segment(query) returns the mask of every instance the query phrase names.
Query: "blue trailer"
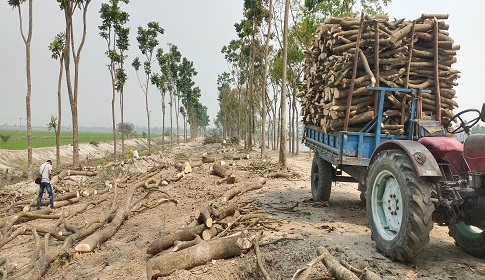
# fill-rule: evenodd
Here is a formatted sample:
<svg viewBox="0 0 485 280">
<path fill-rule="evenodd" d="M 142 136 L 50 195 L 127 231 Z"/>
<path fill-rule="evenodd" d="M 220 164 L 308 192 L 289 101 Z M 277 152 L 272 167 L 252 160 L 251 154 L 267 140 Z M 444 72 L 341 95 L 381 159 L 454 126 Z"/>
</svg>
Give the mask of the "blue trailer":
<svg viewBox="0 0 485 280">
<path fill-rule="evenodd" d="M 417 89 L 394 88 L 384 87 L 367 87 L 368 90 L 378 91 L 379 99 L 376 116 L 364 126 L 362 130 L 357 132 L 343 131 L 338 131 L 326 133 L 320 128 L 316 126 L 310 125 L 305 126 L 303 139 L 305 145 L 315 152 L 311 173 L 311 184 L 312 194 L 314 201 L 325 201 L 329 200 L 331 191 L 331 185 L 333 181 L 342 182 L 358 182 L 361 193 L 361 199 L 365 201 L 365 180 L 370 161 L 377 150 L 383 142 L 393 143 L 399 146 L 405 144 L 419 150 L 423 153 L 429 152 L 423 147 L 413 141 L 415 129 L 415 120 L 417 104 Z M 383 106 L 386 93 L 391 91 L 405 93 L 411 101 L 411 109 L 404 135 L 396 135 L 381 133 L 381 126 L 383 118 Z M 427 173 L 428 176 L 439 176 L 435 169 L 436 166 L 425 166 L 421 171 Z M 444 134 L 441 124 L 432 121 L 431 126 L 440 128 L 438 130 Z M 425 93 L 429 93 L 429 90 L 421 90 Z M 351 176 L 343 175 L 342 171 Z M 410 140 L 404 142 L 401 140 Z"/>
</svg>

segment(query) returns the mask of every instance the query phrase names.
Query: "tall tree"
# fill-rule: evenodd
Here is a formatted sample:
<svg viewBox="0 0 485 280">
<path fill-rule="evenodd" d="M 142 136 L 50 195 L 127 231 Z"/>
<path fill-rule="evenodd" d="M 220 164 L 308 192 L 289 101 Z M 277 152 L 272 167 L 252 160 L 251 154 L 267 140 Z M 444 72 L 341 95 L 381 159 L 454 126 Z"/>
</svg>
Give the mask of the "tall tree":
<svg viewBox="0 0 485 280">
<path fill-rule="evenodd" d="M 188 119 L 188 121 L 191 127 L 190 130 L 192 140 L 196 135 L 193 133 L 197 133 L 195 121 L 196 116 L 195 105 L 198 101 L 200 96 L 200 90 L 198 87 L 193 89 L 194 82 L 193 81 L 193 77 L 198 74 L 193 66 L 193 62 L 188 60 L 187 58 L 183 57 L 181 63 L 179 67 L 179 76 L 177 82 L 177 89 L 179 93 L 178 100 L 182 99 L 182 104 L 185 108 L 184 111 Z M 178 116 L 177 118 L 177 124 L 178 122 Z M 178 125 L 177 128 L 178 131 Z"/>
<path fill-rule="evenodd" d="M 242 99 L 243 91 L 243 85 L 249 76 L 249 69 L 248 71 L 250 49 L 246 38 L 239 38 L 241 39 L 231 41 L 227 46 L 223 46 L 221 51 L 228 63 L 229 70 L 232 77 L 232 82 L 235 83 L 238 101 L 240 105 L 236 107 L 237 119 L 237 136 L 240 140 L 245 134 L 247 123 L 245 120 L 247 115 L 247 110 L 245 110 L 243 104 L 248 104 Z"/>
<path fill-rule="evenodd" d="M 167 81 L 167 76 L 169 75 L 168 62 L 168 54 L 163 53 L 163 49 L 159 48 L 156 55 L 162 74 L 156 73 L 152 75 L 151 81 L 158 89 L 160 93 L 161 97 L 162 124 L 162 149 L 165 145 L 165 125 L 166 105 Z"/>
<path fill-rule="evenodd" d="M 285 13 L 284 18 L 283 41 L 283 57 L 282 78 L 281 101 L 281 125 L 280 123 L 281 129 L 280 138 L 279 163 L 284 166 L 288 165 L 287 164 L 286 141 L 286 81 L 287 74 L 286 72 L 287 64 L 288 42 L 288 21 L 290 5 L 290 0 L 285 0 Z"/>
<path fill-rule="evenodd" d="M 110 0 L 109 4 L 103 3 L 99 11 L 102 23 L 99 27 L 101 37 L 104 38 L 107 44 L 107 51 L 105 52 L 109 60 L 109 64 L 107 66 L 111 77 L 112 95 L 111 107 L 112 115 L 113 149 L 113 153 L 114 161 L 116 162 L 118 158 L 117 153 L 117 137 L 116 126 L 115 109 L 116 93 L 118 89 L 125 82 L 118 79 L 126 78 L 120 72 L 124 73 L 122 66 L 125 58 L 122 52 L 127 50 L 129 45 L 127 35 L 128 37 L 129 29 L 122 27 L 129 21 L 129 14 L 121 10 L 120 7 L 122 3 L 128 4 L 130 0 Z M 124 154 L 124 139 L 125 135 L 122 133 L 122 154 Z M 123 108 L 122 98 L 120 95 L 120 107 Z M 123 124 L 123 118 L 121 122 Z"/>
<path fill-rule="evenodd" d="M 159 22 L 149 22 L 147 30 L 140 26 L 138 28 L 138 37 L 137 35 L 138 46 L 143 55 L 145 55 L 145 60 L 143 64 L 144 71 L 145 75 L 145 80 L 143 85 L 139 77 L 138 72 L 141 65 L 140 61 L 138 57 L 135 58 L 132 64 L 136 71 L 139 83 L 145 96 L 145 101 L 147 118 L 148 142 L 149 154 L 151 151 L 150 126 L 150 113 L 148 103 L 149 84 L 150 84 L 152 72 L 151 69 L 151 65 L 154 59 L 153 54 L 154 50 L 159 44 L 157 36 L 164 33 L 164 29 L 160 27 Z"/>
<path fill-rule="evenodd" d="M 218 100 L 220 109 L 216 118 L 221 130 L 223 139 L 228 138 L 229 133 L 230 121 L 229 123 L 230 116 L 236 112 L 235 110 L 231 111 L 229 108 L 230 100 L 231 88 L 231 84 L 232 80 L 229 73 L 225 72 L 218 76 L 217 82 L 218 88 Z M 237 126 L 237 122 L 232 125 Z"/>
<path fill-rule="evenodd" d="M 195 120 L 196 122 L 196 126 L 195 126 L 200 134 L 205 134 L 205 129 L 209 124 L 210 121 L 207 112 L 207 106 L 202 105 L 200 102 L 197 102 L 195 111 L 196 116 Z M 198 89 L 197 87 L 193 89 Z M 191 129 L 192 131 L 192 126 Z"/>
<path fill-rule="evenodd" d="M 189 122 L 190 126 L 190 130 L 191 140 L 198 136 L 198 132 L 200 127 L 205 127 L 209 123 L 205 124 L 205 117 L 202 110 L 203 110 L 202 105 L 199 100 L 201 96 L 201 91 L 199 87 L 195 87 L 188 91 L 189 92 L 185 96 L 185 104 Z"/>
<path fill-rule="evenodd" d="M 63 51 L 65 43 L 65 34 L 62 32 L 57 34 L 51 43 L 49 44 L 48 49 L 52 52 L 51 57 L 54 59 L 59 60 L 59 69 L 57 90 L 58 110 L 58 114 L 56 119 L 51 118 L 51 122 L 52 128 L 54 128 L 56 140 L 56 167 L 61 167 L 60 146 L 60 133 L 62 121 L 62 96 L 61 92 L 62 88 L 63 68 L 64 64 L 64 55 Z"/>
<path fill-rule="evenodd" d="M 167 88 L 169 92 L 170 118 L 170 145 L 172 148 L 173 140 L 173 114 L 177 93 L 177 82 L 179 78 L 179 70 L 181 58 L 181 54 L 178 49 L 178 47 L 174 44 L 168 43 L 169 48 L 168 59 L 167 63 L 168 65 L 167 79 L 166 77 L 167 83 Z"/>
<path fill-rule="evenodd" d="M 254 122 L 254 109 L 253 105 L 254 91 L 254 76 L 256 45 L 256 34 L 258 31 L 264 18 L 269 16 L 268 10 L 264 6 L 262 0 L 244 0 L 244 14 L 245 18 L 239 23 L 234 25 L 240 38 L 249 37 L 251 41 L 249 69 L 248 94 L 248 102 L 249 106 L 248 109 L 249 113 L 248 124 L 248 131 L 246 141 L 246 148 L 251 149 L 253 143 L 252 135 L 254 128 L 253 124 Z"/>
<path fill-rule="evenodd" d="M 85 42 L 87 27 L 87 12 L 91 0 L 57 0 L 61 8 L 64 12 L 66 26 L 65 35 L 65 43 L 63 52 L 65 61 L 64 65 L 65 69 L 67 86 L 72 118 L 73 140 L 73 166 L 79 166 L 79 153 L 78 130 L 78 106 L 79 66 L 80 62 L 81 52 Z M 76 50 L 74 42 L 74 36 L 73 15 L 78 8 L 82 11 L 82 21 L 83 25 L 81 41 Z M 71 59 L 71 50 L 74 63 L 74 87 L 72 83 L 70 67 Z"/>
<path fill-rule="evenodd" d="M 116 43 L 117 44 L 120 56 L 120 61 L 117 62 L 118 66 L 116 70 L 116 89 L 119 93 L 120 98 L 119 103 L 120 101 L 120 109 L 121 123 L 124 123 L 124 87 L 128 78 L 124 67 L 124 63 L 127 57 L 124 52 L 127 51 L 129 46 L 129 39 L 128 39 L 130 28 L 120 27 L 117 30 L 118 37 Z M 125 144 L 124 142 L 127 135 L 122 133 L 122 154 L 125 155 Z"/>
<path fill-rule="evenodd" d="M 265 128 L 266 124 L 266 111 L 267 89 L 267 77 L 269 61 L 269 46 L 271 34 L 272 17 L 273 9 L 273 0 L 269 0 L 269 7 L 267 23 L 267 29 L 265 47 L 264 59 L 265 61 L 264 65 L 263 80 L 263 90 L 261 96 L 261 104 L 262 108 L 261 119 L 261 158 L 264 159 L 266 146 L 265 141 L 265 136 L 266 132 Z"/>
<path fill-rule="evenodd" d="M 32 131 L 31 108 L 31 97 L 32 89 L 30 60 L 31 62 L 31 45 L 33 24 L 32 23 L 33 13 L 32 0 L 29 0 L 28 4 L 29 6 L 29 13 L 28 26 L 27 37 L 25 36 L 24 31 L 22 14 L 21 9 L 21 5 L 27 0 L 8 0 L 8 4 L 14 9 L 18 10 L 19 19 L 20 27 L 20 31 L 23 41 L 25 45 L 26 59 L 26 73 L 27 85 L 26 102 L 27 124 L 27 131 L 28 153 L 28 176 L 32 176 Z"/>
</svg>

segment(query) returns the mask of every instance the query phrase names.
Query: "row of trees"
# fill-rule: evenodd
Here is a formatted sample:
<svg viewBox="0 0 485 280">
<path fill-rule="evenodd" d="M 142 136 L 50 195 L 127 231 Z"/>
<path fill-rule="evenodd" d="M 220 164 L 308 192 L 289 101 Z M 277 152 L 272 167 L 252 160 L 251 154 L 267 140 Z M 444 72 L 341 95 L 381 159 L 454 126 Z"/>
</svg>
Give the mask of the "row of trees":
<svg viewBox="0 0 485 280">
<path fill-rule="evenodd" d="M 187 141 L 187 131 L 190 126 L 190 137 L 196 137 L 199 131 L 209 125 L 209 118 L 207 114 L 207 107 L 201 104 L 199 99 L 201 95 L 200 87 L 195 86 L 193 78 L 197 73 L 193 66 L 193 62 L 182 56 L 176 45 L 169 44 L 169 51 L 165 52 L 159 45 L 158 36 L 164 34 L 164 29 L 156 22 L 149 22 L 146 28 L 139 26 L 137 32 L 138 47 L 144 58 L 143 63 L 138 57 L 133 60 L 132 65 L 136 71 L 138 80 L 145 97 L 148 128 L 148 146 L 151 153 L 150 124 L 150 112 L 148 108 L 148 97 L 150 85 L 155 85 L 161 94 L 162 120 L 163 131 L 165 131 L 165 115 L 166 93 L 169 97 L 171 131 L 173 127 L 173 121 L 172 112 L 175 112 L 175 120 L 178 130 L 180 113 L 182 117 L 184 126 L 184 141 Z M 48 47 L 51 52 L 52 58 L 59 61 L 58 86 L 58 111 L 57 116 L 52 116 L 48 127 L 55 130 L 56 138 L 56 165 L 60 164 L 59 138 L 62 119 L 61 104 L 63 78 L 65 78 L 71 111 L 73 134 L 73 166 L 79 166 L 78 120 L 79 66 L 81 54 L 86 39 L 87 13 L 91 0 L 57 0 L 65 19 L 65 29 L 56 35 Z M 126 53 L 130 46 L 129 37 L 130 30 L 127 26 L 130 15 L 122 10 L 122 4 L 128 5 L 130 0 L 110 0 L 102 4 L 99 12 L 102 23 L 99 27 L 100 35 L 106 42 L 106 49 L 105 53 L 108 59 L 107 67 L 109 72 L 112 88 L 112 99 L 111 106 L 114 149 L 113 153 L 115 162 L 118 158 L 117 145 L 116 114 L 115 109 L 116 97 L 119 97 L 120 114 L 121 124 L 124 124 L 124 87 L 128 77 L 126 73 L 125 64 L 127 57 Z M 30 48 L 32 36 L 32 17 L 33 11 L 32 0 L 28 0 L 28 8 L 29 15 L 27 36 L 24 31 L 22 11 L 21 7 L 27 0 L 8 0 L 8 4 L 14 9 L 18 11 L 20 26 L 20 32 L 26 47 L 27 91 L 26 98 L 27 120 L 28 158 L 28 174 L 32 174 L 32 145 L 30 101 L 31 95 Z M 73 18 L 78 10 L 82 15 L 82 33 L 80 42 L 76 46 L 73 40 L 75 30 Z M 124 153 L 124 142 L 126 134 L 121 132 L 122 155 Z M 160 73 L 152 69 L 152 64 L 157 61 L 160 69 Z M 139 70 L 143 66 L 144 80 L 140 79 Z M 74 63 L 74 71 L 70 70 Z M 174 143 L 172 137 L 170 143 Z M 177 133 L 177 144 L 179 139 Z"/>
<path fill-rule="evenodd" d="M 261 149 L 261 156 L 264 156 L 266 146 L 280 150 L 279 164 L 286 165 L 286 135 L 290 137 L 288 150 L 294 154 L 298 154 L 298 143 L 299 127 L 297 94 L 302 88 L 302 80 L 305 52 L 310 47 L 313 33 L 326 17 L 333 16 L 339 17 L 355 16 L 359 9 L 363 9 L 368 13 L 374 15 L 382 12 L 382 7 L 388 4 L 389 0 L 338 0 L 334 1 L 314 0 L 295 0 L 291 2 L 287 0 L 244 0 L 244 18 L 234 26 L 239 39 L 230 41 L 221 51 L 229 64 L 229 71 L 218 75 L 218 98 L 220 109 L 214 123 L 221 129 L 224 138 L 231 137 L 245 138 L 246 148 L 251 148 L 257 138 Z"/>
</svg>

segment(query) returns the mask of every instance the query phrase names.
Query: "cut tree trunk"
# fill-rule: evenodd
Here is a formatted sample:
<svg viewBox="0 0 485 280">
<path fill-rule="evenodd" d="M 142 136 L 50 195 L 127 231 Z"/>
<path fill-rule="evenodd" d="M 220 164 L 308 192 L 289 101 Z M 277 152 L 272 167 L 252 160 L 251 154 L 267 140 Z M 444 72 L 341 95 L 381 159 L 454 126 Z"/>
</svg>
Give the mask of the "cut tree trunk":
<svg viewBox="0 0 485 280">
<path fill-rule="evenodd" d="M 215 239 L 208 241 L 204 241 L 194 246 L 175 252 L 168 252 L 157 257 L 149 259 L 147 263 L 147 279 L 156 279 L 159 277 L 167 276 L 179 269 L 189 269 L 206 263 L 213 260 L 222 259 L 233 257 L 245 252 L 252 247 L 252 244 L 249 237 L 245 234 L 237 234 L 219 239 Z"/>
<path fill-rule="evenodd" d="M 237 195 L 248 191 L 262 188 L 266 181 L 264 178 L 259 178 L 256 182 L 252 181 L 244 183 L 245 184 L 236 185 L 227 191 L 226 192 L 222 198 L 222 201 L 225 202 L 230 200 Z"/>
<path fill-rule="evenodd" d="M 95 176 L 99 173 L 95 171 L 86 171 L 68 170 L 63 170 L 62 172 L 57 175 L 53 177 L 51 181 L 51 185 L 55 185 L 61 180 L 67 176 L 77 175 L 88 176 Z"/>
<path fill-rule="evenodd" d="M 89 236 L 80 242 L 74 247 L 77 252 L 89 252 L 93 251 L 95 247 L 103 243 L 110 238 L 116 233 L 123 223 L 127 218 L 130 212 L 131 202 L 133 195 L 135 191 L 140 185 L 133 185 L 126 196 L 124 207 L 118 211 L 112 221 L 105 227 L 101 230 Z"/>
<path fill-rule="evenodd" d="M 341 265 L 339 261 L 333 257 L 327 249 L 322 246 L 317 247 L 317 252 L 319 255 L 323 255 L 323 259 L 322 261 L 326 267 L 329 272 L 337 279 L 352 280 L 359 280 L 359 278 L 349 270 L 342 265 Z"/>
<path fill-rule="evenodd" d="M 205 228 L 205 225 L 201 224 L 188 228 L 179 229 L 179 230 L 166 236 L 162 236 L 154 240 L 149 246 L 147 250 L 147 254 L 154 255 L 173 246 L 175 241 L 188 241 L 193 240 L 196 236 L 201 234 Z"/>
<path fill-rule="evenodd" d="M 220 163 L 215 163 L 212 167 L 212 173 L 222 178 L 226 177 L 228 168 L 228 166 L 224 164 L 224 165 Z"/>
</svg>

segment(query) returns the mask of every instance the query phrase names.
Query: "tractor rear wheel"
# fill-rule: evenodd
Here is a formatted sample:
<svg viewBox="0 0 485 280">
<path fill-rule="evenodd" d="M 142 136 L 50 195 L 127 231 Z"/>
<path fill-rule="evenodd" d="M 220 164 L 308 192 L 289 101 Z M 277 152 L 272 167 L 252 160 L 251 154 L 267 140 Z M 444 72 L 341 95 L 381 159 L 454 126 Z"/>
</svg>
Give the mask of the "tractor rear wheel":
<svg viewBox="0 0 485 280">
<path fill-rule="evenodd" d="M 405 261 L 413 258 L 423 251 L 425 246 L 429 243 L 429 234 L 433 226 L 432 215 L 434 208 L 431 198 L 431 188 L 425 180 L 418 176 L 412 163 L 407 154 L 400 150 L 386 150 L 379 153 L 369 167 L 366 195 L 367 214 L 373 238 L 379 251 L 393 260 Z"/>
<path fill-rule="evenodd" d="M 462 222 L 449 227 L 449 232 L 450 236 L 454 238 L 456 246 L 460 247 L 464 251 L 476 257 L 485 258 L 485 230 L 474 226 L 468 225 Z"/>
<path fill-rule="evenodd" d="M 332 178 L 334 173 L 332 164 L 326 161 L 319 156 L 315 151 L 312 163 L 311 174 L 311 188 L 313 201 L 328 201 L 330 197 L 331 191 Z"/>
</svg>

